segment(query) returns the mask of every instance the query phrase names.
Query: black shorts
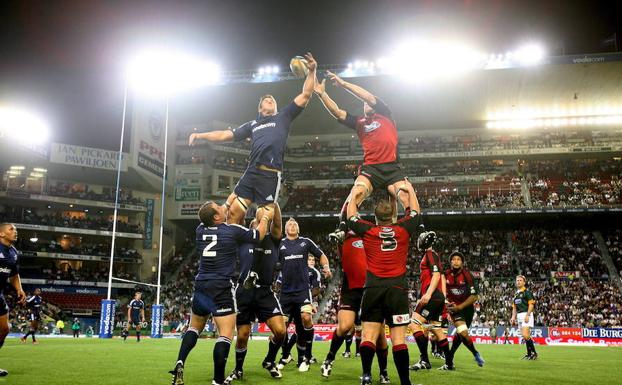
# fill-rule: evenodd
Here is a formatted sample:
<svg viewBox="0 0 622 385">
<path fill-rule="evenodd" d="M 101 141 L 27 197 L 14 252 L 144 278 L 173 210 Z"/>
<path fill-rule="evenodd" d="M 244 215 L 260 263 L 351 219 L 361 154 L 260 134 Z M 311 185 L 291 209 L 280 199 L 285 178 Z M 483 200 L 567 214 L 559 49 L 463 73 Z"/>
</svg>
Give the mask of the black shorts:
<svg viewBox="0 0 622 385">
<path fill-rule="evenodd" d="M 32 312 L 29 315 L 29 320 L 32 321 L 40 321 L 41 319 L 40 313 L 36 313 Z"/>
<path fill-rule="evenodd" d="M 9 308 L 3 295 L 1 293 L 0 295 L 0 316 L 2 316 L 8 314 L 9 310 Z"/>
<path fill-rule="evenodd" d="M 301 292 L 285 293 L 281 293 L 280 297 L 280 301 L 281 307 L 283 314 L 290 318 L 297 317 L 301 312 L 303 306 L 308 305 L 312 305 L 312 297 L 310 291 L 299 291 Z"/>
<path fill-rule="evenodd" d="M 250 324 L 256 320 L 260 322 L 264 322 L 274 316 L 283 316 L 281 306 L 276 296 L 270 287 L 263 287 L 253 288 L 249 290 L 245 289 L 240 283 L 236 290 L 236 300 L 238 307 L 238 312 L 236 321 L 237 325 L 245 325 Z"/>
<path fill-rule="evenodd" d="M 235 187 L 234 192 L 237 196 L 250 200 L 258 205 L 264 205 L 277 202 L 281 183 L 281 173 L 258 169 L 254 167 L 249 167 L 245 172 Z"/>
<path fill-rule="evenodd" d="M 429 322 L 442 322 L 442 315 L 445 304 L 445 296 L 439 291 L 437 290 L 433 292 L 430 300 L 427 304 L 423 305 L 420 302 L 415 309 L 415 313 L 417 313 L 423 317 Z"/>
<path fill-rule="evenodd" d="M 352 289 L 348 288 L 347 278 L 344 276 L 342 285 L 340 293 L 339 308 L 340 312 L 342 310 L 351 311 L 355 312 L 355 324 L 360 326 L 360 312 L 364 288 L 358 288 Z"/>
<path fill-rule="evenodd" d="M 233 314 L 237 313 L 237 308 L 235 298 L 234 286 L 232 280 L 203 280 L 194 282 L 194 290 L 192 300 L 192 313 L 201 316 L 207 316 L 211 315 L 215 317 Z"/>
<path fill-rule="evenodd" d="M 466 323 L 467 327 L 470 327 L 474 316 L 475 311 L 473 306 L 470 306 L 458 312 L 451 314 L 451 318 L 453 322 L 462 321 Z"/>
<path fill-rule="evenodd" d="M 368 279 L 364 290 L 361 304 L 360 317 L 362 322 L 385 322 L 390 327 L 410 324 L 408 296 L 407 286 L 404 277 L 391 278 L 385 279 L 376 278 L 370 280 L 368 271 Z"/>
<path fill-rule="evenodd" d="M 388 186 L 400 181 L 407 179 L 402 166 L 397 162 L 391 162 L 393 163 L 388 163 L 368 165 L 361 165 L 359 168 L 358 175 L 362 175 L 369 179 L 374 190 L 386 190 Z"/>
<path fill-rule="evenodd" d="M 129 321 L 129 327 L 135 328 L 141 326 L 141 321 L 140 316 L 136 315 L 132 315 Z"/>
</svg>

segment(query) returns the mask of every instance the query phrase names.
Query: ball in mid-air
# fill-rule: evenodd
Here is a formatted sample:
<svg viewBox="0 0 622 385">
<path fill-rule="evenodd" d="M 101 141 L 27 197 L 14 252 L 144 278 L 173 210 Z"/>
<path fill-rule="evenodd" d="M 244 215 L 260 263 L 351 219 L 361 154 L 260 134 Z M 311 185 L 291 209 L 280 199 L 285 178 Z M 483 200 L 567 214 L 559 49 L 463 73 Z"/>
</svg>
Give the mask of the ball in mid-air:
<svg viewBox="0 0 622 385">
<path fill-rule="evenodd" d="M 293 58 L 292 58 L 290 62 L 290 68 L 292 72 L 297 78 L 301 78 L 306 77 L 309 71 L 307 66 L 307 62 L 305 58 L 301 56 L 297 56 Z"/>
</svg>

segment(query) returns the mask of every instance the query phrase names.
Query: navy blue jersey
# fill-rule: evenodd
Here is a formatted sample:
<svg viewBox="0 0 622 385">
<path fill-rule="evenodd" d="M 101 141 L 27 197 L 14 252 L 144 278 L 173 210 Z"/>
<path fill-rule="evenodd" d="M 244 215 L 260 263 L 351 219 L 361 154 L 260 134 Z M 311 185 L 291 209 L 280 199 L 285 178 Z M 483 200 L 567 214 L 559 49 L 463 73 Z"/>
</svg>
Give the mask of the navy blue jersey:
<svg viewBox="0 0 622 385">
<path fill-rule="evenodd" d="M 246 243 L 241 246 L 239 251 L 240 265 L 240 273 L 239 282 L 242 283 L 244 281 L 253 265 L 254 258 L 258 260 L 255 266 L 259 266 L 258 272 L 259 278 L 256 284 L 263 286 L 270 286 L 273 281 L 274 269 L 278 259 L 278 250 L 274 238 L 268 234 L 258 246 L 252 243 Z"/>
<path fill-rule="evenodd" d="M 309 285 L 311 289 L 320 288 L 321 286 L 321 276 L 319 271 L 314 267 L 313 268 L 309 268 L 308 271 Z"/>
<path fill-rule="evenodd" d="M 281 292 L 286 293 L 305 291 L 310 290 L 309 281 L 308 254 L 311 254 L 316 257 L 320 257 L 323 253 L 321 249 L 309 238 L 301 237 L 291 240 L 286 238 L 282 240 L 279 249 L 279 258 L 282 264 L 281 279 Z"/>
<path fill-rule="evenodd" d="M 141 300 L 132 299 L 128 305 L 128 308 L 132 309 L 131 310 L 131 318 L 134 319 L 140 319 L 140 314 L 142 309 L 143 310 L 145 306 L 143 301 Z"/>
<path fill-rule="evenodd" d="M 242 226 L 234 224 L 230 225 L 223 223 L 215 226 L 207 227 L 201 223 L 196 230 L 196 238 L 197 252 L 200 257 L 199 270 L 194 280 L 228 280 L 234 278 L 236 261 L 240 245 L 244 243 L 250 243 L 257 244 L 259 241 L 259 231 L 252 229 L 248 229 Z"/>
<path fill-rule="evenodd" d="M 39 295 L 34 295 L 27 299 L 26 304 L 32 314 L 36 314 L 37 316 L 40 312 L 42 307 L 42 299 Z"/>
<path fill-rule="evenodd" d="M 12 246 L 5 246 L 4 244 L 0 244 L 0 297 L 7 286 L 9 277 L 13 277 L 19 273 L 18 263 L 18 251 Z"/>
<path fill-rule="evenodd" d="M 232 130 L 235 142 L 251 137 L 251 151 L 248 166 L 255 167 L 259 165 L 263 165 L 280 170 L 283 168 L 283 161 L 286 144 L 290 129 L 291 123 L 301 112 L 304 108 L 297 106 L 293 101 L 282 110 L 275 115 L 271 116 L 261 117 L 257 119 L 246 123 Z"/>
</svg>

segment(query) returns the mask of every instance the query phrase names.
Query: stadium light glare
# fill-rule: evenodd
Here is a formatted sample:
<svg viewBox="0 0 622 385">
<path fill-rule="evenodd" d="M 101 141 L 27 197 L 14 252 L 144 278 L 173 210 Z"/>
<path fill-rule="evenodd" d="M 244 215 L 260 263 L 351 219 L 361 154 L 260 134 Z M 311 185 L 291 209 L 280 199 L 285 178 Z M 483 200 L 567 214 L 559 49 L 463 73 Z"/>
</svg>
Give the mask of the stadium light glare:
<svg viewBox="0 0 622 385">
<path fill-rule="evenodd" d="M 525 45 L 521 47 L 515 52 L 515 56 L 521 64 L 527 66 L 536 65 L 542 62 L 545 55 L 545 49 L 541 45 L 533 43 Z"/>
<path fill-rule="evenodd" d="M 0 107 L 0 134 L 23 143 L 41 144 L 47 141 L 49 133 L 49 128 L 46 122 L 34 113 L 18 107 L 7 106 L 5 107 Z"/>
<path fill-rule="evenodd" d="M 37 167 L 33 168 L 34 173 L 35 172 L 42 173 L 47 173 L 47 169 L 38 167 Z"/>
<path fill-rule="evenodd" d="M 127 78 L 129 85 L 135 92 L 148 96 L 164 96 L 193 89 L 216 84 L 220 81 L 221 72 L 219 67 L 213 63 L 181 52 L 158 50 L 145 51 L 138 54 L 130 61 L 127 67 Z"/>
</svg>

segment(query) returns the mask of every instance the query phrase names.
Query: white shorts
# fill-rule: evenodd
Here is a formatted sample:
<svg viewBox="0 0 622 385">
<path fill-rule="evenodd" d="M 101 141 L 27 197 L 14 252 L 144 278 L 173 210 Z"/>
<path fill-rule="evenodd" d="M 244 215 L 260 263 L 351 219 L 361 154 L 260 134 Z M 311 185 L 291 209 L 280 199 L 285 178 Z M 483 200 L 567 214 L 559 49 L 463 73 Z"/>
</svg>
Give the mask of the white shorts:
<svg viewBox="0 0 622 385">
<path fill-rule="evenodd" d="M 525 322 L 525 317 L 527 314 L 527 312 L 517 313 L 517 322 L 520 326 L 521 328 L 526 327 L 534 328 L 534 316 L 531 312 L 528 322 Z"/>
</svg>

